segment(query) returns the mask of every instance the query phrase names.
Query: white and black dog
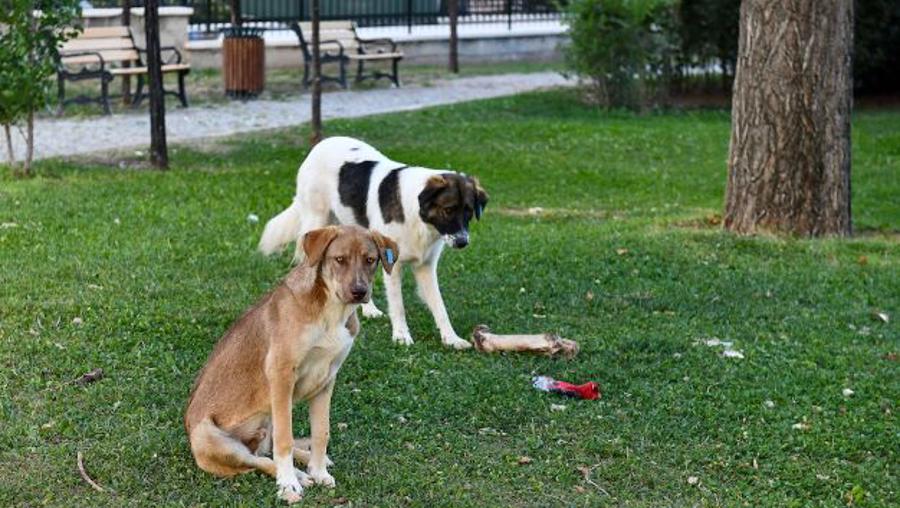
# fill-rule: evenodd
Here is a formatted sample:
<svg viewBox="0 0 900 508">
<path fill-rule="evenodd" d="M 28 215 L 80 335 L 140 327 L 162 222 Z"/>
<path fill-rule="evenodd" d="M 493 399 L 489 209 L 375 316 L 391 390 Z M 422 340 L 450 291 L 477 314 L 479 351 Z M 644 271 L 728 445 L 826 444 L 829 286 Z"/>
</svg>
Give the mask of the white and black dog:
<svg viewBox="0 0 900 508">
<path fill-rule="evenodd" d="M 310 152 L 298 171 L 296 193 L 292 205 L 267 223 L 259 244 L 260 251 L 268 255 L 312 230 L 331 223 L 356 224 L 376 231 L 396 241 L 400 255 L 391 274 L 384 273 L 393 341 L 410 346 L 413 342 L 407 324 L 401 292 L 402 264 L 411 264 L 420 294 L 432 313 L 445 345 L 459 349 L 471 347 L 470 343 L 457 335 L 451 324 L 438 286 L 436 268 L 444 245 L 461 248 L 469 244 L 468 225 L 472 218 L 480 219 L 489 197 L 476 178 L 461 173 L 408 166 L 391 160 L 366 143 L 349 137 L 332 137 L 319 142 Z M 365 317 L 380 317 L 382 313 L 371 301 L 362 307 Z M 298 247 L 294 258 L 297 262 L 304 252 Z"/>
</svg>

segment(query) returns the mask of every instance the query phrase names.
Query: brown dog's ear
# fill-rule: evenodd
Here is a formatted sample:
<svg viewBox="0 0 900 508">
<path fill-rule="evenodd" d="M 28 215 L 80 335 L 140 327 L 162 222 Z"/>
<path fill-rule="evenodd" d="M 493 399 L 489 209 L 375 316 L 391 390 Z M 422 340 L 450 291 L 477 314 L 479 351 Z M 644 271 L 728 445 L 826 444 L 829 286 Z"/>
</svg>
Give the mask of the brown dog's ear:
<svg viewBox="0 0 900 508">
<path fill-rule="evenodd" d="M 391 274 L 394 265 L 399 257 L 399 251 L 396 242 L 389 238 L 375 231 L 371 231 L 372 238 L 378 248 L 379 258 L 385 271 L 389 274 Z"/>
<path fill-rule="evenodd" d="M 470 177 L 474 186 L 475 198 L 475 216 L 478 221 L 481 218 L 484 208 L 488 204 L 489 197 L 477 178 L 473 176 L 474 177 Z"/>
<path fill-rule="evenodd" d="M 339 228 L 332 226 L 314 230 L 306 233 L 303 238 L 303 248 L 306 255 L 306 261 L 307 265 L 313 267 L 318 265 L 321 261 L 323 256 L 329 245 L 339 233 Z"/>
</svg>

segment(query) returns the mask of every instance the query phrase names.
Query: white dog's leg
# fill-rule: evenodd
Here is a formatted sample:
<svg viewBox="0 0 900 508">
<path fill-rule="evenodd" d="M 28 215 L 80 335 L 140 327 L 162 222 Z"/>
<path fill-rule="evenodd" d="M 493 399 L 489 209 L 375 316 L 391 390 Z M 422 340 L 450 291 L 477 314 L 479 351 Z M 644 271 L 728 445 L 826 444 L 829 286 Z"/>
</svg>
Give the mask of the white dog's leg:
<svg viewBox="0 0 900 508">
<path fill-rule="evenodd" d="M 439 289 L 436 271 L 436 260 L 413 267 L 414 273 L 420 295 L 429 308 L 440 331 L 443 345 L 457 349 L 467 349 L 472 347 L 470 343 L 457 335 L 452 326 Z"/>
<path fill-rule="evenodd" d="M 383 273 L 388 303 L 388 310 L 392 326 L 392 340 L 396 343 L 409 346 L 413 344 L 413 340 L 410 333 L 407 325 L 402 293 L 402 265 L 398 260 L 393 267 L 391 276 L 385 272 Z"/>
<path fill-rule="evenodd" d="M 380 318 L 385 314 L 379 310 L 372 300 L 362 305 L 362 313 L 364 317 L 369 318 Z"/>
</svg>

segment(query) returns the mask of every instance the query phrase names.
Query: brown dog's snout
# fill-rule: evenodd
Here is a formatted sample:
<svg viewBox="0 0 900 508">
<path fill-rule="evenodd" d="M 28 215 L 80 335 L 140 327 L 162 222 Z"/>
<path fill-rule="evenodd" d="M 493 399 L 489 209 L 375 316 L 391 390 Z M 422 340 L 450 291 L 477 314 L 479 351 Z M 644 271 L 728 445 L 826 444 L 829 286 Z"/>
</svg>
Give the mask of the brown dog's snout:
<svg viewBox="0 0 900 508">
<path fill-rule="evenodd" d="M 362 302 L 368 295 L 369 290 L 368 285 L 358 283 L 354 284 L 350 287 L 350 293 L 355 302 Z"/>
</svg>

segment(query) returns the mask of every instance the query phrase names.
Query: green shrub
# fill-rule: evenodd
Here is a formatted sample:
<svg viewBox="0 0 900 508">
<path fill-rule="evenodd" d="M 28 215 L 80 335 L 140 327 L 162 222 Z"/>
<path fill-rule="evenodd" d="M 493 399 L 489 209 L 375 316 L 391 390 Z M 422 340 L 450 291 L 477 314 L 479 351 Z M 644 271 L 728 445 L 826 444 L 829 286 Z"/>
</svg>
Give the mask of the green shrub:
<svg viewBox="0 0 900 508">
<path fill-rule="evenodd" d="M 582 80 L 586 97 L 590 102 L 609 107 L 645 107 L 659 102 L 665 97 L 667 84 L 671 73 L 673 57 L 677 48 L 677 33 L 672 0 L 574 0 L 568 6 L 565 18 L 570 30 L 571 42 L 566 51 L 567 64 Z"/>
</svg>

